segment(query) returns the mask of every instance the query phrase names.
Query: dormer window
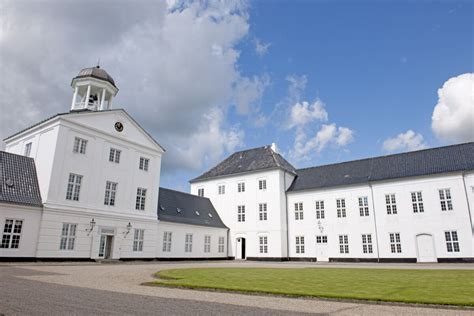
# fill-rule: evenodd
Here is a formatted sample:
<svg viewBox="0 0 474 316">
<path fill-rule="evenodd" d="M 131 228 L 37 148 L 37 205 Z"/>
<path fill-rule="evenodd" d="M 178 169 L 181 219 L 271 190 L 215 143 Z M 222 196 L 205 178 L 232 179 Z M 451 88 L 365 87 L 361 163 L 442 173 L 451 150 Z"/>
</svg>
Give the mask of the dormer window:
<svg viewBox="0 0 474 316">
<path fill-rule="evenodd" d="M 120 161 L 120 159 L 121 151 L 117 149 L 113 148 L 110 149 L 109 157 L 109 161 L 112 162 L 119 163 Z"/>
<path fill-rule="evenodd" d="M 148 171 L 149 161 L 149 159 L 148 158 L 140 157 L 139 164 L 139 169 L 141 170 Z"/>
<path fill-rule="evenodd" d="M 195 214 L 198 216 L 201 214 L 197 211 L 195 211 Z"/>
<path fill-rule="evenodd" d="M 86 152 L 87 140 L 77 137 L 75 137 L 74 141 L 73 152 L 76 153 L 85 154 Z"/>
<path fill-rule="evenodd" d="M 177 213 L 181 213 L 181 209 L 179 208 L 175 209 L 177 210 Z"/>
<path fill-rule="evenodd" d="M 208 216 L 211 218 L 214 216 L 210 213 L 208 213 Z"/>
</svg>

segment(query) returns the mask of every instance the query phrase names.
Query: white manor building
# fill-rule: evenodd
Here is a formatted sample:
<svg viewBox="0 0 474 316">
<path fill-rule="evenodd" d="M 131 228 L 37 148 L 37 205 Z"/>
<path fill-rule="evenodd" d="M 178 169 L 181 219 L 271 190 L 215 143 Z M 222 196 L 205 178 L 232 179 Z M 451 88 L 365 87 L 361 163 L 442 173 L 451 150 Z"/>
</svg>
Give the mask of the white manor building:
<svg viewBox="0 0 474 316">
<path fill-rule="evenodd" d="M 161 157 L 166 152 L 139 124 L 122 109 L 112 109 L 112 100 L 118 90 L 112 77 L 99 67 L 85 68 L 72 80 L 73 98 L 69 112 L 57 114 L 5 139 L 6 152 L 0 152 L 0 224 L 3 228 L 0 246 L 0 259 L 94 259 L 224 259 L 333 261 L 422 262 L 474 261 L 474 223 L 471 210 L 474 203 L 474 143 L 469 143 L 303 169 L 296 169 L 277 152 L 274 145 L 236 152 L 207 172 L 191 181 L 191 194 L 160 188 Z"/>
</svg>

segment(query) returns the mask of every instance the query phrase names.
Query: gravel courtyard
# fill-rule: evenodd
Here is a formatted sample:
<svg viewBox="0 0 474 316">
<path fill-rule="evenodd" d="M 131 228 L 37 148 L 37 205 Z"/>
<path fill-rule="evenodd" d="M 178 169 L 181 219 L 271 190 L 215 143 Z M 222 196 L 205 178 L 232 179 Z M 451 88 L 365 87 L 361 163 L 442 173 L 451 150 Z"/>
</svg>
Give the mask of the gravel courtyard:
<svg viewBox="0 0 474 316">
<path fill-rule="evenodd" d="M 302 299 L 214 292 L 144 286 L 140 284 L 153 280 L 153 274 L 158 270 L 197 267 L 268 267 L 277 268 L 330 267 L 422 269 L 474 269 L 474 264 L 350 264 L 266 263 L 238 261 L 224 262 L 137 262 L 110 264 L 82 263 L 68 263 L 60 264 L 48 263 L 0 264 L 0 275 L 2 283 L 0 291 L 0 314 L 58 314 L 66 312 L 78 314 L 124 313 L 131 314 L 144 314 L 148 305 L 150 309 L 149 313 L 160 314 L 220 314 L 224 312 L 230 314 L 285 314 L 302 313 L 348 315 L 360 314 L 369 315 L 391 314 L 432 315 L 473 315 L 474 310 L 451 309 L 397 305 L 334 301 L 315 299 Z M 30 304 L 27 290 L 36 289 L 40 291 L 45 288 L 45 295 L 50 290 L 52 295 L 70 297 L 79 289 L 84 296 L 82 302 L 80 298 L 66 306 L 58 305 L 48 310 L 48 301 L 35 300 L 36 308 Z M 135 302 L 140 302 L 140 307 L 132 306 Z M 102 295 L 104 300 L 93 302 Z M 91 304 L 98 304 L 95 309 L 91 309 Z M 56 297 L 55 301 L 61 302 L 61 297 Z M 130 303 L 124 305 L 125 300 Z"/>
</svg>

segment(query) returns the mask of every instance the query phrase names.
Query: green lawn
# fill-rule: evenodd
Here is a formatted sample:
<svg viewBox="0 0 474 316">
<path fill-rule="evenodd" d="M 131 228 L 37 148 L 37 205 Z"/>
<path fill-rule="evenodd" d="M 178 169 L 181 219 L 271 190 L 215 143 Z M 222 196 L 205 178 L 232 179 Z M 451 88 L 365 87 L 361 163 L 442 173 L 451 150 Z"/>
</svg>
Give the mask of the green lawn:
<svg viewBox="0 0 474 316">
<path fill-rule="evenodd" d="M 412 270 L 378 269 L 317 268 L 288 269 L 270 268 L 198 268 L 196 269 L 179 269 L 159 271 L 156 275 L 158 279 L 152 282 L 153 285 L 226 290 L 244 292 L 279 294 L 281 295 L 352 299 L 416 303 L 457 305 L 474 306 L 474 270 Z"/>
</svg>

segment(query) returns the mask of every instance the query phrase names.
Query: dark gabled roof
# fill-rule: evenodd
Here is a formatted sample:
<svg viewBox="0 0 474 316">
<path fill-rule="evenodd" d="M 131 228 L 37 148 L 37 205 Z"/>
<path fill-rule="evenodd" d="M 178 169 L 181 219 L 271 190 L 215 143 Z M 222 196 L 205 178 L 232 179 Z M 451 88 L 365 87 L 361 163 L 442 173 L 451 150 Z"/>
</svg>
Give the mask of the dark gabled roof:
<svg viewBox="0 0 474 316">
<path fill-rule="evenodd" d="M 34 160 L 31 158 L 6 152 L 0 151 L 0 202 L 36 206 L 42 206 L 42 201 L 40 193 Z"/>
<path fill-rule="evenodd" d="M 367 183 L 371 181 L 376 181 L 453 172 L 459 172 L 463 171 L 474 170 L 474 142 L 442 147 L 371 158 L 296 170 L 297 176 L 288 191 L 295 191 Z"/>
<path fill-rule="evenodd" d="M 91 77 L 108 82 L 114 86 L 115 87 L 116 87 L 114 79 L 103 69 L 98 66 L 99 65 L 96 66 L 82 69 L 78 74 L 73 80 L 75 79 L 87 77 Z"/>
<path fill-rule="evenodd" d="M 4 141 L 5 141 L 26 131 L 41 124 L 53 119 L 57 117 L 65 116 L 74 115 L 85 113 L 91 113 L 114 112 L 124 112 L 142 131 L 159 147 L 164 151 L 166 151 L 141 125 L 129 114 L 123 109 L 118 108 L 116 109 L 110 109 L 97 111 L 93 111 L 88 109 L 74 110 L 67 112 L 59 113 L 47 118 L 32 125 L 16 133 L 5 138 Z"/>
<path fill-rule="evenodd" d="M 182 192 L 159 187 L 159 193 L 158 208 L 157 212 L 158 216 L 158 220 L 168 222 L 219 228 L 227 228 L 222 221 L 217 212 L 208 198 L 197 196 Z"/>
<path fill-rule="evenodd" d="M 216 166 L 211 169 L 200 176 L 189 181 L 192 183 L 211 178 L 230 175 L 259 170 L 279 168 L 295 174 L 295 168 L 280 155 L 271 148 L 271 146 L 265 146 L 263 147 L 255 148 L 234 153 Z"/>
</svg>

